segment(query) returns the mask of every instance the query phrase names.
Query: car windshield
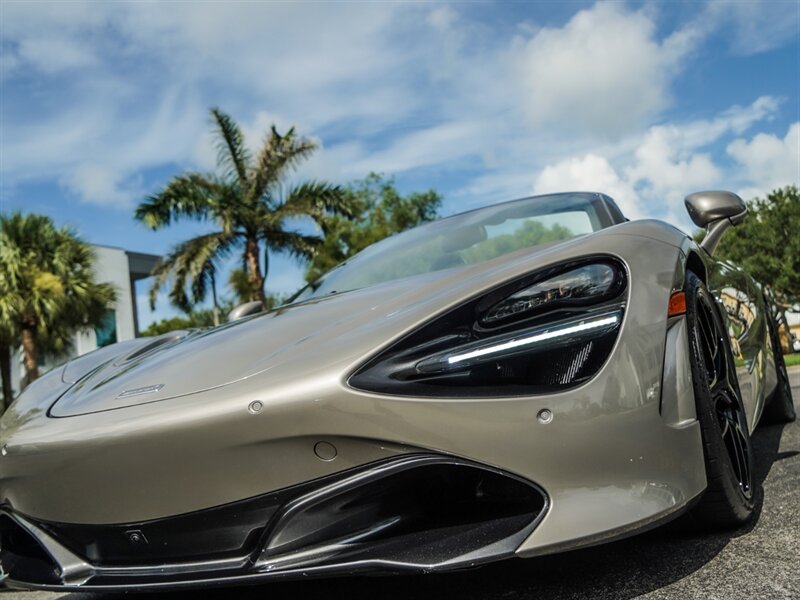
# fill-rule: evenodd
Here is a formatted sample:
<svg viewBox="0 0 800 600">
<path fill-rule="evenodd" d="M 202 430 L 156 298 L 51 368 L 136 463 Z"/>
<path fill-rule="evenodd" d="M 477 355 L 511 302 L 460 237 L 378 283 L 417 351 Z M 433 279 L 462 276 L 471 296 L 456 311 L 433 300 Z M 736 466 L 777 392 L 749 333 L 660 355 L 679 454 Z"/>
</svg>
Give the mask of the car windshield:
<svg viewBox="0 0 800 600">
<path fill-rule="evenodd" d="M 293 298 L 294 302 L 370 286 L 388 281 L 485 261 L 523 249 L 569 239 L 596 231 L 615 222 L 604 197 L 594 194 L 583 193 L 540 196 L 495 205 L 463 213 L 426 224 L 387 238 L 370 246 L 305 287 Z"/>
</svg>

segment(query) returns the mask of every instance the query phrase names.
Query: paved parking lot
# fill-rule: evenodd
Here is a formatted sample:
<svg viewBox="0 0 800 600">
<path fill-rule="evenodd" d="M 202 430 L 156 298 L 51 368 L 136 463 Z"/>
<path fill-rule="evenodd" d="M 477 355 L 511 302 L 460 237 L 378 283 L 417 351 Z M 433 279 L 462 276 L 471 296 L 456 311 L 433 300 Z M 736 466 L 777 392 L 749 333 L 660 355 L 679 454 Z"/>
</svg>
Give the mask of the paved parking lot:
<svg viewBox="0 0 800 600">
<path fill-rule="evenodd" d="M 800 421 L 789 426 L 761 427 L 754 435 L 758 502 L 756 519 L 745 528 L 723 534 L 703 535 L 691 531 L 680 522 L 623 541 L 560 555 L 526 560 L 514 560 L 473 571 L 445 575 L 381 578 L 349 578 L 279 583 L 260 587 L 202 593 L 195 592 L 169 595 L 173 600 L 242 598 L 268 598 L 272 600 L 332 600 L 340 598 L 363 600 L 400 598 L 433 599 L 445 598 L 522 600 L 567 599 L 649 599 L 702 598 L 712 600 L 800 598 Z M 7 592 L 1 600 L 113 600 L 122 596 Z M 800 368 L 792 368 L 791 373 L 795 402 L 800 405 Z"/>
</svg>

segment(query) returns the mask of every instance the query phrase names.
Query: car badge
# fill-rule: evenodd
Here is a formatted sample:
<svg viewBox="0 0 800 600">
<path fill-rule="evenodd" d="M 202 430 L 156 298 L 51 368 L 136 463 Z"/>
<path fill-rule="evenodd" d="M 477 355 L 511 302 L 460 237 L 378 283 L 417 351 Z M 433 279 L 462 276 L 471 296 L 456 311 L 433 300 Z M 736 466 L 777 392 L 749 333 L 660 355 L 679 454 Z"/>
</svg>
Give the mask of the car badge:
<svg viewBox="0 0 800 600">
<path fill-rule="evenodd" d="M 152 385 L 138 388 L 126 390 L 119 394 L 116 398 L 118 399 L 131 397 L 155 393 L 161 390 L 164 386 L 164 384 L 156 384 Z"/>
</svg>

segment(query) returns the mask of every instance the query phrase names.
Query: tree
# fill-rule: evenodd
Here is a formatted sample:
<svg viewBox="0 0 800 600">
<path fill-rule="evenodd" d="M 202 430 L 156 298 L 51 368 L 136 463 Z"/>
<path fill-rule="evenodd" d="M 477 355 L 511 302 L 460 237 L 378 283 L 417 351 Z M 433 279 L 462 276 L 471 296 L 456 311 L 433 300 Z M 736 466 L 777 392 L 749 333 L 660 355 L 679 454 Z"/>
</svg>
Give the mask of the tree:
<svg viewBox="0 0 800 600">
<path fill-rule="evenodd" d="M 0 322 L 0 378 L 2 380 L 3 405 L 6 410 L 13 400 L 14 395 L 11 383 L 11 347 L 14 343 L 14 337 L 10 323 Z"/>
<path fill-rule="evenodd" d="M 69 315 L 62 315 L 62 319 L 51 321 L 47 329 L 39 332 L 37 342 L 39 355 L 57 361 L 68 357 L 73 348 L 75 330 L 68 322 L 64 322 L 64 317 Z M 0 322 L 0 379 L 2 380 L 3 404 L 6 410 L 14 399 L 14 392 L 11 385 L 12 353 L 12 347 L 19 346 L 19 336 L 14 333 L 14 324 L 10 322 Z"/>
<path fill-rule="evenodd" d="M 38 378 L 38 362 L 43 349 L 58 350 L 78 330 L 99 325 L 115 299 L 115 290 L 108 284 L 99 284 L 94 281 L 94 257 L 91 247 L 82 241 L 68 228 L 57 228 L 49 217 L 32 214 L 25 215 L 19 212 L 0 216 L 0 330 L 21 341 L 27 382 Z"/>
<path fill-rule="evenodd" d="M 380 174 L 370 173 L 365 179 L 354 182 L 344 189 L 344 200 L 353 210 L 353 218 L 344 218 L 338 215 L 328 217 L 326 225 L 326 236 L 307 269 L 306 280 L 312 281 L 342 262 L 370 245 L 386 237 L 435 219 L 442 202 L 441 196 L 433 190 L 412 193 L 403 197 L 396 189 L 393 179 L 384 179 Z"/>
<path fill-rule="evenodd" d="M 228 280 L 228 288 L 233 292 L 235 300 L 234 299 L 235 304 L 242 304 L 249 301 L 250 289 L 248 277 L 246 270 L 242 268 L 231 269 Z"/>
<path fill-rule="evenodd" d="M 256 156 L 252 157 L 246 146 L 243 133 L 231 117 L 217 109 L 211 109 L 217 143 L 219 174 L 188 172 L 173 178 L 164 189 L 138 206 L 135 217 L 154 230 L 184 219 L 215 222 L 216 230 L 181 243 L 161 262 L 154 272 L 156 278 L 151 291 L 151 305 L 160 288 L 172 279 L 169 297 L 174 304 L 185 310 L 203 299 L 216 273 L 219 261 L 240 252 L 249 287 L 249 300 L 259 300 L 267 307 L 264 284 L 269 268 L 269 251 L 284 253 L 302 259 L 310 259 L 322 241 L 320 237 L 287 228 L 299 220 L 312 220 L 325 234 L 327 219 L 333 214 L 348 216 L 352 213 L 340 187 L 314 180 L 289 185 L 289 178 L 300 162 L 310 156 L 318 147 L 314 141 L 298 136 L 293 127 L 282 135 L 272 126 Z"/>
<path fill-rule="evenodd" d="M 247 276 L 247 272 L 243 269 L 232 269 L 229 274 L 228 282 L 228 286 L 235 296 L 231 308 L 249 301 L 249 285 Z M 265 294 L 265 302 L 264 304 L 265 310 L 271 310 L 285 302 L 286 297 L 279 294 Z"/>
<path fill-rule="evenodd" d="M 718 257 L 729 260 L 741 266 L 759 282 L 771 288 L 779 304 L 785 309 L 800 302 L 800 192 L 795 185 L 772 191 L 765 199 L 756 198 L 748 203 L 748 216 L 742 224 L 730 230 L 723 236 L 715 253 Z"/>
<path fill-rule="evenodd" d="M 174 317 L 154 322 L 141 332 L 141 336 L 156 336 L 173 331 L 185 329 L 204 328 L 214 326 L 215 322 L 213 311 L 210 309 L 192 310 L 184 317 Z M 222 310 L 223 314 L 227 314 L 233 307 L 232 305 L 222 305 Z"/>
</svg>

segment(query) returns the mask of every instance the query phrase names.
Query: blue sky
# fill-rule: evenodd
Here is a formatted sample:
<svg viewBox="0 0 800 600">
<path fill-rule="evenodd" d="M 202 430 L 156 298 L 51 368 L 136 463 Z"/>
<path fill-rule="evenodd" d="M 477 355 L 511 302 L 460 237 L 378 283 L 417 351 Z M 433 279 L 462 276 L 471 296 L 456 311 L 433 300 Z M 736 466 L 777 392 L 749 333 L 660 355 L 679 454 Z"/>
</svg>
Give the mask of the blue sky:
<svg viewBox="0 0 800 600">
<path fill-rule="evenodd" d="M 271 123 L 297 129 L 320 142 L 321 150 L 300 169 L 299 175 L 345 183 L 374 171 L 394 176 L 401 191 L 435 188 L 445 196 L 444 214 L 538 192 L 585 189 L 610 193 L 630 217 L 656 217 L 689 229 L 681 198 L 691 191 L 710 188 L 732 189 L 749 198 L 800 180 L 800 1 L 737 2 L 293 3 L 1 2 L 0 9 L 0 209 L 42 212 L 76 229 L 87 241 L 158 254 L 205 227 L 193 223 L 153 233 L 132 220 L 134 205 L 184 169 L 213 169 L 215 153 L 209 139 L 208 107 L 219 106 L 240 121 L 254 147 Z M 267 281 L 268 290 L 291 293 L 302 281 L 302 267 L 277 256 Z M 142 324 L 174 312 L 161 299 L 155 314 L 147 309 L 143 285 L 139 304 Z"/>
</svg>

